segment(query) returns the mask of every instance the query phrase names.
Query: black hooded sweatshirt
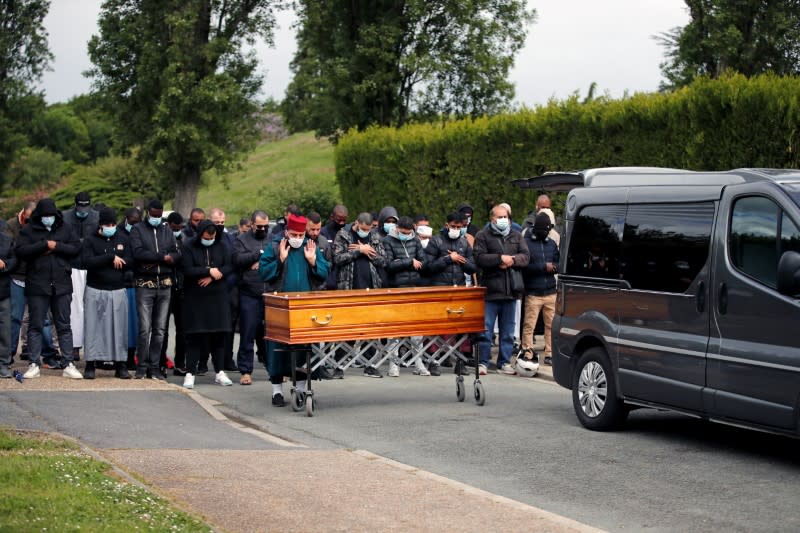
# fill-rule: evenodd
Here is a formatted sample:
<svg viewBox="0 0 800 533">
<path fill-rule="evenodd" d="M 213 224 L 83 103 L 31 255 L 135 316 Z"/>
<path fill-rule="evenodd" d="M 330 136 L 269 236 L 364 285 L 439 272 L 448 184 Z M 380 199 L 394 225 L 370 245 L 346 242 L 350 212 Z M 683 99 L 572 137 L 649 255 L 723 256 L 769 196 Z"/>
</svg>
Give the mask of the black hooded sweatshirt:
<svg viewBox="0 0 800 533">
<path fill-rule="evenodd" d="M 70 226 L 65 225 L 61 214 L 52 199 L 43 199 L 37 205 L 31 216 L 29 223 L 22 228 L 15 251 L 18 257 L 27 263 L 25 295 L 30 296 L 46 296 L 70 294 L 73 289 L 72 285 L 70 261 L 79 255 L 81 248 L 79 239 Z M 42 223 L 42 216 L 55 216 L 55 222 L 49 231 Z M 56 241 L 55 250 L 48 251 L 47 241 Z"/>
</svg>

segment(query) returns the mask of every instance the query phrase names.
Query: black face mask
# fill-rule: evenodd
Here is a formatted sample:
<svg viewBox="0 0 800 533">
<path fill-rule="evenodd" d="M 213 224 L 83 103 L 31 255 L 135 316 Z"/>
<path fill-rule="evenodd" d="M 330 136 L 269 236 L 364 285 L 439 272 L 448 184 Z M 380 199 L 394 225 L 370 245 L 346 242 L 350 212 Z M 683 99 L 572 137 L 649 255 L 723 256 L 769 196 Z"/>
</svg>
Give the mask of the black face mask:
<svg viewBox="0 0 800 533">
<path fill-rule="evenodd" d="M 544 241 L 547 237 L 549 233 L 549 230 L 534 230 L 534 235 L 536 239 L 537 240 Z"/>
<path fill-rule="evenodd" d="M 224 225 L 215 225 L 217 232 L 216 230 L 216 235 L 215 239 L 217 240 L 221 239 L 225 229 Z"/>
<path fill-rule="evenodd" d="M 347 224 L 341 224 L 335 223 L 335 228 L 336 226 L 337 231 L 339 231 L 344 228 L 344 226 Z"/>
<path fill-rule="evenodd" d="M 263 240 L 266 236 L 266 231 L 264 230 L 258 230 L 258 229 L 254 231 L 254 235 L 257 240 Z"/>
</svg>

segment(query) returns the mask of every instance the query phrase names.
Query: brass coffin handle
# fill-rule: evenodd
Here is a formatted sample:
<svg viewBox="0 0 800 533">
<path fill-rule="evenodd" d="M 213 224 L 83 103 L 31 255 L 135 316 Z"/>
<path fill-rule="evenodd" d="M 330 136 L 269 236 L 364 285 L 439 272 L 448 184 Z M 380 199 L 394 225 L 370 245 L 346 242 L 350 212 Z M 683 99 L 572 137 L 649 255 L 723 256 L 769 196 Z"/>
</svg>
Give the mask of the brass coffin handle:
<svg viewBox="0 0 800 533">
<path fill-rule="evenodd" d="M 324 326 L 330 324 L 332 320 L 332 314 L 327 314 L 325 317 L 325 321 L 320 321 L 318 320 L 316 315 L 312 315 L 311 318 L 312 322 L 316 324 Z"/>
<path fill-rule="evenodd" d="M 460 308 L 455 310 L 450 308 L 447 308 L 447 312 L 448 314 L 452 314 L 463 315 L 465 311 L 463 306 Z"/>
</svg>

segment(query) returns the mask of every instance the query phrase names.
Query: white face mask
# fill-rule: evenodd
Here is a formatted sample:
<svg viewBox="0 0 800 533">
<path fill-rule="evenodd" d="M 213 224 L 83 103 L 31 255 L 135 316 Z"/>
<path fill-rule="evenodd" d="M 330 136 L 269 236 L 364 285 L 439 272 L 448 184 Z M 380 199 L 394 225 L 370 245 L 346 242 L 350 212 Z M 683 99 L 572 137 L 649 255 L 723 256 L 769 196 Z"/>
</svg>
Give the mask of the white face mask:
<svg viewBox="0 0 800 533">
<path fill-rule="evenodd" d="M 301 237 L 297 238 L 290 238 L 289 237 L 288 242 L 291 247 L 296 249 L 301 247 L 304 239 Z"/>
<path fill-rule="evenodd" d="M 457 239 L 461 236 L 461 232 L 460 229 L 452 229 L 452 228 L 448 230 L 448 234 L 449 238 L 453 240 Z"/>
<path fill-rule="evenodd" d="M 420 239 L 421 246 L 425 249 L 429 243 L 429 238 L 420 238 L 419 241 Z"/>
</svg>

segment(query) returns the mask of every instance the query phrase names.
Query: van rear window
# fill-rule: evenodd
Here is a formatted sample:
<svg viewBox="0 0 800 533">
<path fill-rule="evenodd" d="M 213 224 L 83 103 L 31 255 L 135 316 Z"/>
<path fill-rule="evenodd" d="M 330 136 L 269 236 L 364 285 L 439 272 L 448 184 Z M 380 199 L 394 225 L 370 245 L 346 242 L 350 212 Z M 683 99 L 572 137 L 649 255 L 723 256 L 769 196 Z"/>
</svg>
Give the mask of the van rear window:
<svg viewBox="0 0 800 533">
<path fill-rule="evenodd" d="M 687 290 L 708 259 L 715 207 L 712 202 L 704 203 L 612 205 L 587 207 L 580 212 L 572 229 L 566 268 L 566 274 L 600 278 L 625 279 L 633 289 L 680 293 Z"/>
</svg>

